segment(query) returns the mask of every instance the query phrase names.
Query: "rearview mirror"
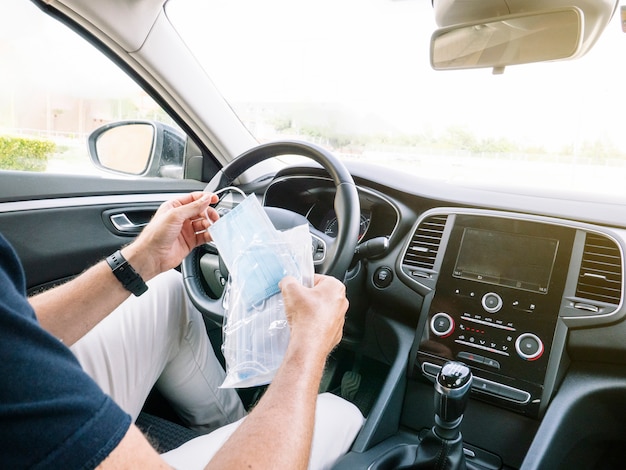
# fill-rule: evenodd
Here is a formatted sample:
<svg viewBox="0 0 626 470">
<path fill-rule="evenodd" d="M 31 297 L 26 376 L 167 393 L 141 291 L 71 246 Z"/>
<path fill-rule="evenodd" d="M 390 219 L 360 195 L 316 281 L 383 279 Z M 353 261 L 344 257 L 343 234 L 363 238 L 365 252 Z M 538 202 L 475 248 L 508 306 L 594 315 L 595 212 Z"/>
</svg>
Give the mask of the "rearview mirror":
<svg viewBox="0 0 626 470">
<path fill-rule="evenodd" d="M 583 35 L 583 12 L 575 6 L 563 9 L 503 16 L 483 21 L 451 26 L 436 31 L 431 38 L 431 65 L 436 70 L 462 69 L 491 67 L 502 70 L 505 66 L 570 58 L 576 55 L 581 48 Z"/>
</svg>

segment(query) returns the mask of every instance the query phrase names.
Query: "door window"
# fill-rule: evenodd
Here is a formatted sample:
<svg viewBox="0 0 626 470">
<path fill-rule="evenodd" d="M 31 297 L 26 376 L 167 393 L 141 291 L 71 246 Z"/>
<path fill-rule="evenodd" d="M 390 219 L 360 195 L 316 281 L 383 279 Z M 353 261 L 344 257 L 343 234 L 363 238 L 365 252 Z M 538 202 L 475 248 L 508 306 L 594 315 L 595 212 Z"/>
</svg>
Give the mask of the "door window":
<svg viewBox="0 0 626 470">
<path fill-rule="evenodd" d="M 0 3 L 0 122 L 0 170 L 11 170 L 88 175 L 101 174 L 104 170 L 92 161 L 89 155 L 88 137 L 95 130 L 108 125 L 114 129 L 102 135 L 101 148 L 116 135 L 129 135 L 140 127 L 123 130 L 114 123 L 129 120 L 146 122 L 141 132 L 134 133 L 142 140 L 135 147 L 145 152 L 146 131 L 161 132 L 160 136 L 173 154 L 167 157 L 167 168 L 165 172 L 155 169 L 148 160 L 149 155 L 137 155 L 139 162 L 125 167 L 123 172 L 137 175 L 181 177 L 185 136 L 161 107 L 119 68 L 85 40 L 60 23 L 44 14 L 32 3 L 21 0 L 5 0 Z M 99 163 L 111 161 L 115 156 L 103 155 Z"/>
</svg>

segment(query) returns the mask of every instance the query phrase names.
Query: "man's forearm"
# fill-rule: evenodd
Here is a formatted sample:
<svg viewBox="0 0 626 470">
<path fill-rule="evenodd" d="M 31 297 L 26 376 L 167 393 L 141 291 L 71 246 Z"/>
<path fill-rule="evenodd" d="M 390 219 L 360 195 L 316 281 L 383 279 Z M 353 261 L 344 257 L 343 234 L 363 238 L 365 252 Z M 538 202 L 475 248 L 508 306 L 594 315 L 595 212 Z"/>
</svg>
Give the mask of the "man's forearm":
<svg viewBox="0 0 626 470">
<path fill-rule="evenodd" d="M 69 346 L 79 339 L 130 296 L 130 292 L 125 289 L 115 276 L 106 261 L 101 261 L 78 277 L 60 286 L 30 298 L 30 302 L 42 327 L 61 340 Z M 133 247 L 125 247 L 123 253 L 131 265 L 143 276 L 142 272 L 146 272 L 140 259 L 134 255 Z M 153 275 L 146 273 L 146 278 Z"/>
<path fill-rule="evenodd" d="M 318 391 L 327 356 L 340 341 L 348 304 L 345 294 L 345 286 L 337 280 L 329 277 L 316 275 L 313 288 L 305 288 L 293 278 L 287 276 L 279 284 L 291 330 L 289 344 L 283 361 L 272 383 L 258 404 L 246 419 L 209 463 L 206 468 L 225 469 L 253 468 L 264 469 L 282 468 L 289 469 L 306 469 L 310 458 Z"/>
<path fill-rule="evenodd" d="M 246 419 L 208 464 L 207 469 L 235 469 L 239 468 L 272 469 L 276 468 L 307 469 L 312 442 L 317 395 L 325 363 L 325 357 L 316 356 L 307 350 L 292 348 L 287 351 L 285 359 L 272 383 L 258 404 Z"/>
<path fill-rule="evenodd" d="M 138 274 L 146 281 L 165 270 L 173 268 L 196 246 L 209 241 L 210 237 L 206 229 L 211 222 L 217 220 L 219 216 L 209 205 L 218 201 L 216 196 L 208 193 L 197 192 L 163 203 L 151 221 L 134 242 L 122 249 L 122 254 Z M 119 282 L 106 262 L 100 262 L 77 278 L 66 284 L 31 299 L 31 303 L 42 326 L 70 346 L 81 337 L 125 300 L 130 294 Z"/>
</svg>

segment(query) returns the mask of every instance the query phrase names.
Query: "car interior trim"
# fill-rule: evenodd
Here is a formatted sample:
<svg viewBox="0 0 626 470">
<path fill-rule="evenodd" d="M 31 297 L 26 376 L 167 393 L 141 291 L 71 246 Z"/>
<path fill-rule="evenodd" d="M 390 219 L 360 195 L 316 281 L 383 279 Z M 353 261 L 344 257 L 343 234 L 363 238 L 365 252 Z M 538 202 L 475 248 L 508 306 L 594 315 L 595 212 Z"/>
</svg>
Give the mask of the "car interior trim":
<svg viewBox="0 0 626 470">
<path fill-rule="evenodd" d="M 479 393 L 496 396 L 496 397 L 523 405 L 528 403 L 531 397 L 530 393 L 489 380 L 478 377 L 474 377 L 472 384 L 472 391 Z M 425 375 L 434 381 L 441 369 L 441 366 L 427 362 L 422 363 L 422 370 Z"/>
<path fill-rule="evenodd" d="M 47 209 L 56 209 L 85 206 L 94 206 L 106 204 L 124 204 L 147 203 L 161 203 L 167 200 L 183 196 L 189 193 L 151 193 L 146 194 L 109 195 L 97 196 L 74 197 L 50 199 L 42 199 L 14 202 L 6 202 L 0 203 L 0 213 L 5 213 L 36 210 Z"/>
</svg>

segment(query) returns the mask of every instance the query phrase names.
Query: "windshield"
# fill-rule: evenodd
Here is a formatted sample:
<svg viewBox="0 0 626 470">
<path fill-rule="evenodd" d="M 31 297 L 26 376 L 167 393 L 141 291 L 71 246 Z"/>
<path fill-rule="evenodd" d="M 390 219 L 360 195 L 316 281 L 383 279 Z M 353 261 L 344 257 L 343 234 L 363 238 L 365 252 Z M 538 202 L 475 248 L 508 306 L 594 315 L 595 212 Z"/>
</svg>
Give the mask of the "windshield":
<svg viewBox="0 0 626 470">
<path fill-rule="evenodd" d="M 487 179 L 493 184 L 576 188 L 585 191 L 621 192 L 626 160 L 626 141 L 619 116 L 625 107 L 623 54 L 626 35 L 622 32 L 619 11 L 595 46 L 582 59 L 507 67 L 503 74 L 496 75 L 489 69 L 454 71 L 434 71 L 429 64 L 430 35 L 437 29 L 431 0 L 319 0 L 315 2 L 295 2 L 284 0 L 170 0 L 167 14 L 236 113 L 259 142 L 288 138 L 305 139 L 326 147 L 342 157 L 391 166 L 431 177 L 477 183 Z"/>
</svg>

